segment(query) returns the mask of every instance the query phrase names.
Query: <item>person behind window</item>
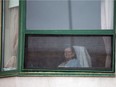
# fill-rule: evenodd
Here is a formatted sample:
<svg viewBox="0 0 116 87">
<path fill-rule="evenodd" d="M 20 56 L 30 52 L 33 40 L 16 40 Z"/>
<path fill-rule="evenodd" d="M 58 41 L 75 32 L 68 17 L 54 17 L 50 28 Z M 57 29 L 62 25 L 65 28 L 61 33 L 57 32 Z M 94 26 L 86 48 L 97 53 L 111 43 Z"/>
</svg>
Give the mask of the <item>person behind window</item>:
<svg viewBox="0 0 116 87">
<path fill-rule="evenodd" d="M 69 47 L 65 48 L 64 52 L 65 62 L 61 63 L 58 67 L 80 67 L 80 65 L 79 61 L 76 57 L 76 55 L 73 47 Z"/>
<path fill-rule="evenodd" d="M 92 67 L 91 60 L 91 58 L 86 48 L 82 46 L 72 46 L 74 47 L 69 47 L 65 48 L 64 53 L 65 61 L 58 66 L 59 67 Z"/>
</svg>

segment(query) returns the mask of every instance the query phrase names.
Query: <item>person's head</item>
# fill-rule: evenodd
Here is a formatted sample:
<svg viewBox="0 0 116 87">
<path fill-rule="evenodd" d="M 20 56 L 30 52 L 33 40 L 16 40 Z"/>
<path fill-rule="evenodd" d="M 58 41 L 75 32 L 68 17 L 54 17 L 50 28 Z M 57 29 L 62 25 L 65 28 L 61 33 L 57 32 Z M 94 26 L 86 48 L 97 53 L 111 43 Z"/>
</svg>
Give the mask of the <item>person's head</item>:
<svg viewBox="0 0 116 87">
<path fill-rule="evenodd" d="M 64 55 L 66 60 L 69 60 L 75 58 L 75 52 L 73 47 L 68 47 L 64 49 Z"/>
</svg>

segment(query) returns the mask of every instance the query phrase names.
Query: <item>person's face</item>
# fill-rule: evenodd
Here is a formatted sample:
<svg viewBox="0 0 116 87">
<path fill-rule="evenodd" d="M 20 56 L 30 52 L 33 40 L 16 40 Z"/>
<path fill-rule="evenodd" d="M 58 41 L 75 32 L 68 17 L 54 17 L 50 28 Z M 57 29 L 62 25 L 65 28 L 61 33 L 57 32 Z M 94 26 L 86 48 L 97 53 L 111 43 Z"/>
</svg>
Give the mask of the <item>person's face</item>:
<svg viewBox="0 0 116 87">
<path fill-rule="evenodd" d="M 74 53 L 73 53 L 71 48 L 66 48 L 64 51 L 65 60 L 66 58 L 68 60 L 73 58 L 74 57 Z"/>
</svg>

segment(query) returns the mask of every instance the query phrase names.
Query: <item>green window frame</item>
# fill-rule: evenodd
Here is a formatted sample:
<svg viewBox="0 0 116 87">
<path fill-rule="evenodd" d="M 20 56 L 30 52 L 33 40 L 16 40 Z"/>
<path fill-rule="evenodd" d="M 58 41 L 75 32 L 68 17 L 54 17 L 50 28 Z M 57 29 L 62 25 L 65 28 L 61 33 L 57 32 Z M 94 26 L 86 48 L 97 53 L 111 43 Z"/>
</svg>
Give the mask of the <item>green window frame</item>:
<svg viewBox="0 0 116 87">
<path fill-rule="evenodd" d="M 1 30 L 2 20 L 1 22 L 2 15 L 0 15 L 0 52 L 1 50 Z M 0 14 L 2 14 L 2 4 L 0 2 Z M 1 51 L 0 54 L 0 70 L 1 68 L 1 62 L 2 64 L 1 59 Z"/>
<path fill-rule="evenodd" d="M 114 6 L 113 29 L 111 30 L 27 30 L 26 25 L 26 0 L 20 0 L 19 7 L 19 36 L 18 45 L 19 43 L 18 48 L 18 67 L 16 71 L 1 71 L 0 73 L 0 77 L 7 76 L 98 76 L 102 77 L 107 76 L 115 76 L 115 36 L 116 30 L 115 31 L 116 23 L 115 25 L 116 16 L 115 18 L 116 14 L 116 1 L 114 0 Z M 28 36 L 29 35 L 49 35 L 53 36 L 55 35 L 58 36 L 56 35 L 72 36 L 70 35 L 75 36 L 111 36 L 111 41 L 112 49 L 111 47 L 112 53 L 112 62 L 111 66 L 112 66 L 110 70 L 108 69 L 101 69 L 103 70 L 98 69 L 94 70 L 90 69 L 81 69 L 77 70 L 73 69 L 41 69 L 43 68 L 39 69 L 25 69 L 24 65 L 25 55 L 26 36 Z M 0 64 L 1 66 L 2 64 L 2 60 Z M 1 58 L 0 58 L 1 60 L 3 59 Z"/>
<path fill-rule="evenodd" d="M 115 50 L 115 26 L 113 28 L 113 30 L 28 30 L 26 27 L 26 1 L 22 1 L 20 4 L 20 42 L 19 40 L 20 44 L 20 48 L 19 46 L 20 50 L 19 48 L 20 53 L 19 58 L 20 60 L 19 69 L 23 72 L 21 73 L 27 76 L 30 75 L 34 76 L 32 75 L 45 76 L 90 76 L 88 75 L 97 76 L 112 76 L 115 70 L 115 52 L 114 54 Z M 111 35 L 112 37 L 112 47 L 113 45 L 112 50 L 113 50 L 112 55 L 113 56 L 112 59 L 112 69 L 110 71 L 104 70 L 85 70 L 87 69 L 83 70 L 71 70 L 65 69 L 67 70 L 55 69 L 50 70 L 52 69 L 25 69 L 24 66 L 24 62 L 25 50 L 24 52 L 25 44 L 26 41 L 25 40 L 26 35 L 70 35 L 68 36 L 73 35 L 83 35 L 81 36 L 88 35 L 94 35 L 92 36 L 96 35 L 100 36 L 101 35 Z M 114 21 L 114 25 L 115 25 L 115 20 Z"/>
</svg>

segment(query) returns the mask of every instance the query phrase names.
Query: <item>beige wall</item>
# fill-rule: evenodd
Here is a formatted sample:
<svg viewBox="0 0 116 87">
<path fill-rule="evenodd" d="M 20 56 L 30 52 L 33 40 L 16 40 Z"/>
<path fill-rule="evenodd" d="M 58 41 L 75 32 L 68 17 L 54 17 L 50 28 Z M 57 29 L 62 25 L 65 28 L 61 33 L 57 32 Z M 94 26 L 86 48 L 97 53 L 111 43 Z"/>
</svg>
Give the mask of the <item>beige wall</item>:
<svg viewBox="0 0 116 87">
<path fill-rule="evenodd" d="M 10 78 L 4 78 L 0 79 L 0 87 L 115 87 L 116 85 L 116 78 L 109 78 L 103 77 L 105 78 L 91 77 L 12 77 Z"/>
</svg>

